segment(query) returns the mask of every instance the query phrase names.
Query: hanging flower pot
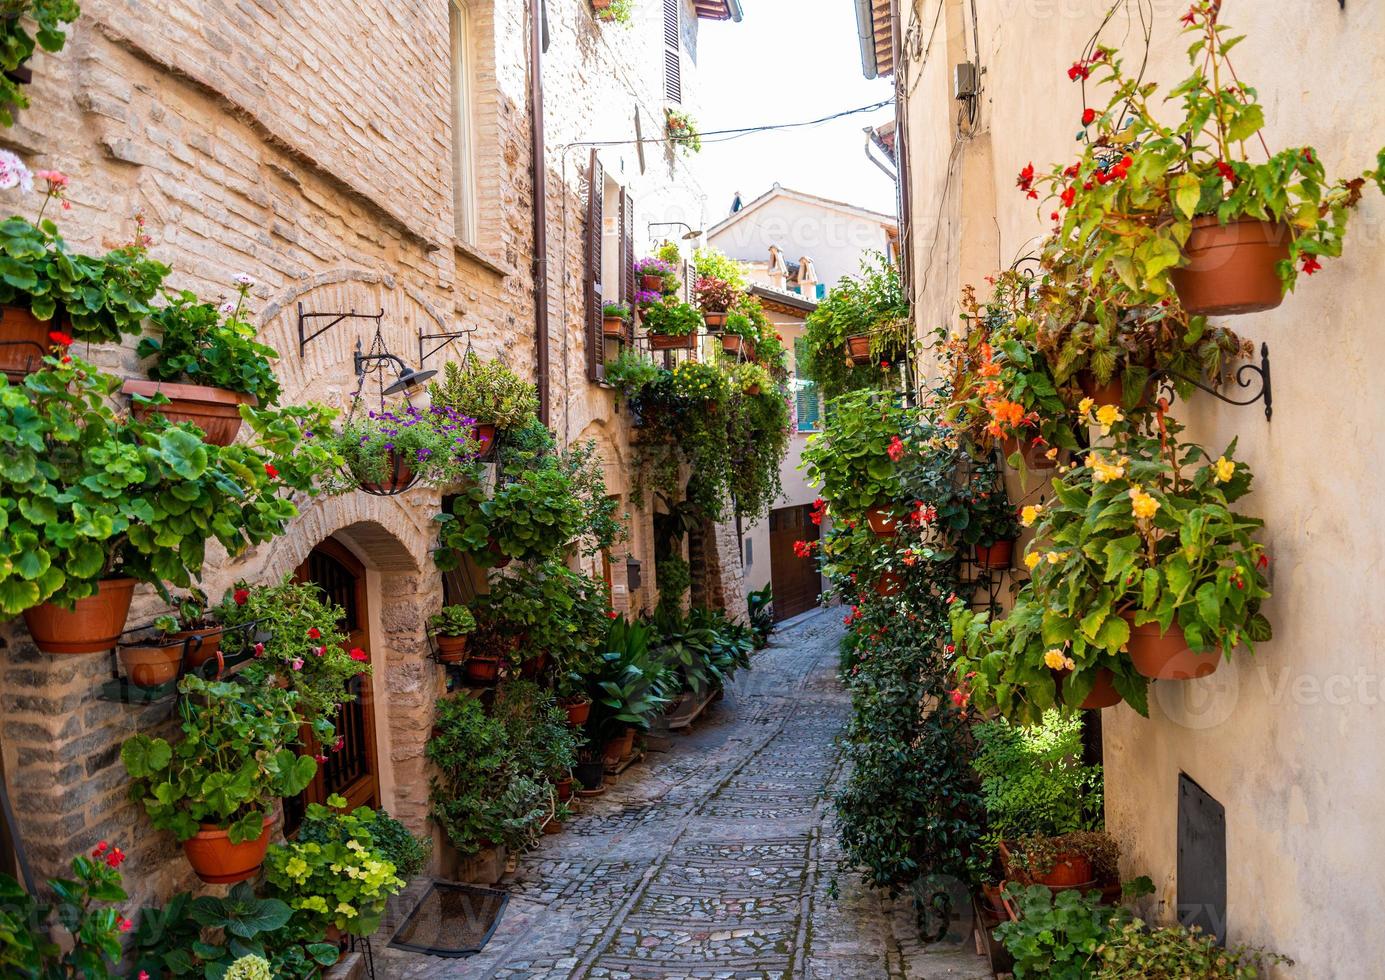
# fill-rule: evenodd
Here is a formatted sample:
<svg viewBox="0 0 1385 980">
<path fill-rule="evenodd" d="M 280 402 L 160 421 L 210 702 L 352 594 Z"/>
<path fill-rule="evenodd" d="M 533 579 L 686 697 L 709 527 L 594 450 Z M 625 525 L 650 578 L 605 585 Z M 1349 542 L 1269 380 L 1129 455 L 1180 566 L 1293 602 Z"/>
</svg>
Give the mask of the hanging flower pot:
<svg viewBox="0 0 1385 980">
<path fill-rule="evenodd" d="M 195 670 L 212 660 L 218 661 L 217 677 L 224 671 L 224 661 L 220 652 L 223 631 L 220 625 L 184 631 L 173 634 L 173 638 L 182 641 L 188 641 L 186 660 L 190 670 Z"/>
<path fill-rule="evenodd" d="M 1191 680 L 1207 676 L 1218 670 L 1221 654 L 1217 651 L 1199 652 L 1189 649 L 1183 629 L 1176 623 L 1172 623 L 1168 632 L 1161 632 L 1158 622 L 1136 626 L 1133 621 L 1133 614 L 1127 613 L 1123 615 L 1132 629 L 1126 650 L 1134 666 L 1141 675 L 1155 680 Z"/>
<path fill-rule="evenodd" d="M 46 653 L 73 654 L 102 652 L 112 648 L 125 627 L 135 583 L 134 578 L 117 578 L 100 581 L 96 594 L 77 600 L 73 609 L 64 609 L 50 601 L 23 611 L 24 620 L 37 647 Z"/>
<path fill-rule="evenodd" d="M 410 488 L 415 481 L 416 475 L 407 460 L 391 449 L 388 454 L 383 480 L 375 481 L 361 479 L 359 483 L 360 489 L 373 495 L 382 496 L 393 496 L 404 492 Z"/>
<path fill-rule="evenodd" d="M 152 415 L 161 416 L 173 424 L 190 422 L 203 431 L 205 443 L 222 447 L 232 445 L 242 423 L 239 407 L 243 404 L 256 405 L 258 400 L 250 395 L 210 386 L 130 379 L 123 383 L 121 394 L 151 398 L 160 393 L 170 399 L 167 405 L 133 404 L 132 411 L 136 418 L 144 419 Z"/>
<path fill-rule="evenodd" d="M 467 635 L 453 636 L 436 635 L 435 639 L 437 647 L 437 658 L 439 662 L 449 664 L 461 664 L 466 657 Z"/>
<path fill-rule="evenodd" d="M 761 395 L 762 391 L 761 385 L 758 383 L 751 383 L 745 390 L 746 394 L 751 397 L 757 397 Z"/>
<path fill-rule="evenodd" d="M 261 834 L 257 839 L 235 844 L 230 842 L 227 830 L 211 824 L 202 824 L 200 830 L 191 838 L 183 842 L 184 853 L 194 871 L 202 881 L 213 884 L 229 884 L 255 877 L 263 864 L 271 836 L 272 817 L 265 817 Z"/>
<path fill-rule="evenodd" d="M 1124 387 L 1123 376 L 1116 372 L 1106 384 L 1099 384 L 1092 373 L 1084 370 L 1078 374 L 1077 381 L 1084 396 L 1090 398 L 1098 405 L 1107 405 L 1122 406 L 1124 399 Z M 1148 400 L 1148 384 L 1134 407 L 1139 408 L 1144 407 Z"/>
<path fill-rule="evenodd" d="M 704 322 L 709 332 L 718 332 L 723 329 L 726 323 L 728 314 L 725 310 L 718 312 L 704 312 L 703 315 Z"/>
<path fill-rule="evenodd" d="M 657 350 L 694 349 L 696 340 L 695 335 L 674 336 L 650 332 L 649 337 L 651 349 Z"/>
<path fill-rule="evenodd" d="M 621 317 L 603 317 L 603 335 L 606 337 L 619 339 L 624 337 L 626 323 Z"/>
<path fill-rule="evenodd" d="M 888 597 L 898 594 L 903 588 L 903 579 L 896 573 L 892 571 L 884 571 L 877 579 L 874 587 L 876 594 L 882 597 Z"/>
<path fill-rule="evenodd" d="M 0 370 L 13 383 L 20 383 L 25 376 L 42 367 L 42 358 L 48 354 L 52 345 L 48 335 L 53 329 L 52 322 L 37 319 L 27 307 L 6 305 L 0 308 Z"/>
<path fill-rule="evenodd" d="M 988 546 L 979 544 L 975 546 L 976 562 L 980 568 L 996 570 L 1007 569 L 1011 566 L 1013 554 L 1014 540 L 999 540 Z"/>
<path fill-rule="evenodd" d="M 178 677 L 181 665 L 184 646 L 183 641 L 170 639 L 168 643 L 158 644 L 147 641 L 120 645 L 118 649 L 118 658 L 125 675 L 134 686 L 145 689 L 157 688 L 172 681 Z"/>
<path fill-rule="evenodd" d="M 899 526 L 899 520 L 890 509 L 877 506 L 869 509 L 866 513 L 867 521 L 872 532 L 881 537 L 892 537 L 897 533 Z"/>
<path fill-rule="evenodd" d="M 846 338 L 847 361 L 854 366 L 868 366 L 871 362 L 870 335 L 851 335 Z"/>
<path fill-rule="evenodd" d="M 643 291 L 664 293 L 665 281 L 663 277 L 658 275 L 641 275 L 641 287 Z"/>
<path fill-rule="evenodd" d="M 482 458 L 487 458 L 491 454 L 497 430 L 496 424 L 478 422 L 472 428 L 472 437 L 478 444 L 478 452 Z"/>
<path fill-rule="evenodd" d="M 1114 685 L 1114 674 L 1109 668 L 1098 668 L 1091 691 L 1078 707 L 1084 710 L 1098 710 L 1111 707 L 1121 702 L 1123 698 Z M 1053 671 L 1058 689 L 1058 698 L 1062 700 L 1062 682 L 1072 672 L 1062 669 Z"/>
<path fill-rule="evenodd" d="M 468 683 L 483 686 L 494 684 L 498 679 L 501 663 L 501 657 L 493 656 L 472 654 L 466 661 L 465 676 Z"/>
<path fill-rule="evenodd" d="M 584 696 L 577 696 L 562 702 L 567 714 L 567 724 L 573 728 L 584 726 L 590 715 L 592 701 Z"/>
<path fill-rule="evenodd" d="M 1292 234 L 1287 225 L 1247 218 L 1222 225 L 1214 214 L 1193 219 L 1191 234 L 1184 248 L 1186 264 L 1169 272 L 1183 308 L 1191 315 L 1223 316 L 1272 310 L 1283 301 L 1284 287 L 1277 270 L 1280 262 L 1288 261 Z"/>
</svg>

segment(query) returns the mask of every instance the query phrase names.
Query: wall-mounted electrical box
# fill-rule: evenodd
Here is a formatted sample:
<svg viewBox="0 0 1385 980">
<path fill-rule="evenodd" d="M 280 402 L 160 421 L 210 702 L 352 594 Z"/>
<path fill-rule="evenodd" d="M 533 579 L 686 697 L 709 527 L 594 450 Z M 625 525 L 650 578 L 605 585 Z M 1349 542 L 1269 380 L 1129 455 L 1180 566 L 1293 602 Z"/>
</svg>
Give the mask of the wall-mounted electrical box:
<svg viewBox="0 0 1385 980">
<path fill-rule="evenodd" d="M 954 96 L 956 100 L 962 101 L 976 98 L 979 91 L 979 79 L 977 67 L 974 63 L 968 62 L 955 65 L 954 88 Z"/>
</svg>

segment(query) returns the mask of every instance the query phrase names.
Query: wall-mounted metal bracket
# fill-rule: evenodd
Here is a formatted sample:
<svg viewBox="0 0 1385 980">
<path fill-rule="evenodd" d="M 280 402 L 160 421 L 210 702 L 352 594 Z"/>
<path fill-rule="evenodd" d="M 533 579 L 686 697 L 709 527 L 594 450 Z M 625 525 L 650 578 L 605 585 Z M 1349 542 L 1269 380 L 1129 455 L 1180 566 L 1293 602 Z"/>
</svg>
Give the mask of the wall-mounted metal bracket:
<svg viewBox="0 0 1385 980">
<path fill-rule="evenodd" d="M 308 343 L 347 319 L 374 319 L 378 332 L 385 312 L 383 306 L 378 314 L 358 313 L 353 309 L 346 313 L 326 312 L 305 312 L 301 302 L 297 304 L 299 349 L 301 358 Z M 306 334 L 306 325 L 309 320 L 330 318 L 330 321 L 310 334 Z"/>
<path fill-rule="evenodd" d="M 420 328 L 419 335 L 419 363 L 421 368 L 426 362 L 427 358 L 441 350 L 453 341 L 465 337 L 469 337 L 477 331 L 478 327 L 468 327 L 456 331 L 437 333 L 425 333 Z M 430 349 L 425 350 L 426 342 L 439 341 Z M 471 343 L 468 339 L 468 349 Z"/>
<path fill-rule="evenodd" d="M 1251 388 L 1254 384 L 1251 375 L 1258 376 L 1260 384 L 1258 392 L 1248 399 L 1240 400 L 1228 397 L 1215 389 L 1191 378 L 1169 372 L 1163 372 L 1165 377 L 1188 383 L 1228 404 L 1240 406 L 1250 405 L 1263 400 L 1264 404 L 1264 412 L 1267 422 L 1271 420 L 1273 411 L 1271 373 L 1267 343 L 1261 343 L 1260 350 L 1260 364 L 1243 364 L 1237 370 L 1235 376 L 1237 386 L 1242 389 Z"/>
</svg>

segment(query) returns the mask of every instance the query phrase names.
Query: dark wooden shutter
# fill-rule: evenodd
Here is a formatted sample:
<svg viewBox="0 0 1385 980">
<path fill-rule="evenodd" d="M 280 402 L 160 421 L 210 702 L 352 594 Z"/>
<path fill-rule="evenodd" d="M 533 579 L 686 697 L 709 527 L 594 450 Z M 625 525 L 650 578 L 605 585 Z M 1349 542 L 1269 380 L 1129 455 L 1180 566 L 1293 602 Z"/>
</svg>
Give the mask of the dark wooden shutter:
<svg viewBox="0 0 1385 980">
<path fill-rule="evenodd" d="M 637 283 L 634 275 L 635 251 L 635 240 L 634 201 L 628 190 L 622 186 L 620 199 L 621 215 L 620 270 L 620 298 L 633 312 Z M 625 326 L 625 343 L 633 349 L 634 337 L 633 315 Z"/>
<path fill-rule="evenodd" d="M 668 102 L 681 104 L 681 0 L 664 0 L 665 80 L 665 95 Z"/>
<path fill-rule="evenodd" d="M 602 257 L 604 170 L 593 148 L 590 158 L 587 193 L 587 261 L 586 284 L 587 320 L 586 340 L 588 376 L 591 381 L 604 381 L 604 338 L 602 320 L 603 295 L 602 282 Z"/>
</svg>

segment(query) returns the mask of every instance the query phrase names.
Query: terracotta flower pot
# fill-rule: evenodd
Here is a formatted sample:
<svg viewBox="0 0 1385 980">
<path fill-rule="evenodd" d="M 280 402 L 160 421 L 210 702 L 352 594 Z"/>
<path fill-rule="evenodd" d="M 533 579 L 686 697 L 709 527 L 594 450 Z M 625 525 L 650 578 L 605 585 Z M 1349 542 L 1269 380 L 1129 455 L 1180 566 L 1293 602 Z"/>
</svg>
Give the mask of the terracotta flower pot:
<svg viewBox="0 0 1385 980">
<path fill-rule="evenodd" d="M 1011 566 L 1013 554 L 1014 540 L 998 540 L 990 546 L 975 545 L 976 562 L 979 567 L 985 569 L 1007 569 Z"/>
<path fill-rule="evenodd" d="M 650 332 L 649 337 L 651 349 L 656 350 L 693 349 L 697 338 L 691 334 L 684 336 L 672 336 Z"/>
<path fill-rule="evenodd" d="M 1169 632 L 1161 633 L 1158 623 L 1151 623 L 1135 626 L 1132 613 L 1123 615 L 1132 628 L 1127 651 L 1134 666 L 1141 675 L 1155 680 L 1190 680 L 1208 676 L 1217 670 L 1221 657 L 1219 651 L 1199 652 L 1189 649 L 1183 629 L 1176 623 L 1171 624 Z"/>
<path fill-rule="evenodd" d="M 1030 878 L 1034 883 L 1046 886 L 1055 890 L 1064 890 L 1092 884 L 1093 878 L 1093 869 L 1089 858 L 1085 855 L 1077 853 L 1059 854 L 1048 872 L 1042 874 L 1017 868 L 1012 877 Z M 999 847 L 1003 866 L 1010 872 L 1015 856 L 1006 843 L 1001 842 Z"/>
<path fill-rule="evenodd" d="M 1097 405 L 1109 405 L 1122 406 L 1124 399 L 1124 387 L 1123 376 L 1117 372 L 1106 384 L 1098 384 L 1094 375 L 1087 371 L 1081 371 L 1077 378 L 1079 386 L 1085 397 L 1092 398 Z M 1148 401 L 1148 384 L 1145 389 L 1134 407 L 1141 407 Z"/>
<path fill-rule="evenodd" d="M 625 333 L 625 321 L 618 317 L 603 317 L 603 334 L 607 337 L 622 338 Z"/>
<path fill-rule="evenodd" d="M 1004 438 L 1002 442 L 1002 447 L 1004 454 L 1007 459 L 1018 451 L 1021 455 L 1027 468 L 1037 470 L 1044 470 L 1056 468 L 1058 460 L 1050 458 L 1046 455 L 1049 447 L 1034 444 L 1031 439 L 1027 439 L 1022 442 L 1014 436 Z"/>
<path fill-rule="evenodd" d="M 257 839 L 236 844 L 231 843 L 226 829 L 207 824 L 192 838 L 182 843 L 185 855 L 200 880 L 214 884 L 230 884 L 254 877 L 262 866 L 270 840 L 273 817 L 265 817 L 261 833 Z"/>
<path fill-rule="evenodd" d="M 716 332 L 721 330 L 725 325 L 728 315 L 726 311 L 716 312 L 704 312 L 703 317 L 705 325 L 709 332 Z"/>
<path fill-rule="evenodd" d="M 762 389 L 759 383 L 753 383 L 744 390 L 746 394 L 751 397 L 757 397 L 762 393 Z"/>
<path fill-rule="evenodd" d="M 1091 690 L 1078 708 L 1085 710 L 1098 710 L 1114 706 L 1122 701 L 1124 697 L 1115 689 L 1113 672 L 1107 668 L 1099 668 Z M 1062 700 L 1062 685 L 1065 677 L 1072 673 L 1067 670 L 1055 670 L 1054 672 L 1058 688 L 1058 698 Z"/>
<path fill-rule="evenodd" d="M 118 658 L 126 677 L 137 687 L 148 689 L 156 688 L 177 678 L 181 665 L 184 646 L 182 641 L 174 640 L 166 644 L 158 645 L 147 643 L 119 646 Z"/>
<path fill-rule="evenodd" d="M 1279 306 L 1283 299 L 1284 287 L 1277 270 L 1278 263 L 1288 260 L 1292 234 L 1287 225 L 1252 219 L 1244 219 L 1221 225 L 1213 214 L 1194 219 L 1192 232 L 1184 248 L 1185 264 L 1170 271 L 1170 276 L 1184 309 L 1191 315 L 1235 315 L 1269 310 Z"/>
<path fill-rule="evenodd" d="M 590 715 L 591 707 L 591 701 L 587 699 L 572 701 L 563 704 L 567 714 L 568 725 L 572 727 L 579 727 L 585 724 Z"/>
<path fill-rule="evenodd" d="M 501 661 L 501 657 L 489 656 L 483 656 L 474 654 L 466 660 L 465 677 L 468 682 L 479 685 L 487 685 L 494 684 L 498 678 Z"/>
<path fill-rule="evenodd" d="M 209 386 L 132 379 L 124 382 L 121 394 L 148 397 L 161 393 L 169 398 L 169 404 L 160 406 L 133 405 L 132 410 L 136 418 L 144 419 L 151 415 L 163 416 L 171 423 L 191 422 L 203 431 L 205 443 L 218 446 L 228 446 L 234 441 L 243 421 L 238 410 L 241 404 L 256 405 L 258 401 L 253 396 Z"/>
<path fill-rule="evenodd" d="M 441 663 L 460 664 L 465 658 L 468 637 L 464 635 L 458 636 L 447 636 L 437 635 L 435 639 L 438 650 L 437 658 Z"/>
<path fill-rule="evenodd" d="M 559 802 L 566 802 L 571 799 L 573 791 L 573 777 L 569 776 L 554 782 L 556 796 Z"/>
<path fill-rule="evenodd" d="M 742 354 L 749 345 L 749 343 L 742 336 L 733 334 L 725 334 L 720 337 L 722 345 L 724 351 L 733 354 Z"/>
<path fill-rule="evenodd" d="M 96 594 L 76 601 L 71 611 L 47 602 L 24 611 L 24 619 L 37 647 L 46 653 L 73 654 L 102 652 L 114 647 L 127 619 L 135 581 L 132 577 L 101 580 Z"/>
<path fill-rule="evenodd" d="M 890 571 L 884 571 L 877 579 L 874 587 L 877 595 L 884 597 L 896 595 L 903 588 L 903 580 L 897 573 Z"/>
<path fill-rule="evenodd" d="M 384 477 L 381 481 L 360 480 L 360 488 L 369 493 L 384 496 L 392 496 L 403 492 L 411 487 L 415 479 L 415 475 L 408 461 L 394 451 L 390 451 Z"/>
<path fill-rule="evenodd" d="M 615 765 L 633 753 L 633 744 L 635 732 L 633 728 L 627 728 L 623 734 L 608 740 L 605 744 L 603 751 L 604 760 L 608 766 Z"/>
<path fill-rule="evenodd" d="M 48 354 L 53 345 L 48 336 L 53 329 L 52 322 L 37 319 L 27 307 L 7 305 L 0 308 L 0 373 L 4 373 L 12 383 L 20 383 L 27 374 L 42 368 L 42 358 Z"/>
<path fill-rule="evenodd" d="M 664 291 L 665 280 L 662 276 L 654 275 L 641 275 L 641 290 L 663 293 Z M 604 6 L 609 6 L 609 0 L 605 3 L 597 8 L 604 9 Z"/>
<path fill-rule="evenodd" d="M 187 662 L 190 669 L 198 669 L 209 661 L 216 660 L 219 664 L 217 677 L 224 671 L 224 662 L 220 654 L 223 632 L 221 626 L 214 626 L 179 632 L 173 635 L 175 639 L 187 641 L 190 637 L 197 637 L 188 643 Z"/>
<path fill-rule="evenodd" d="M 478 451 L 482 457 L 489 456 L 492 450 L 497 428 L 494 423 L 478 423 L 473 425 L 471 434 L 473 439 L 478 443 Z"/>
<path fill-rule="evenodd" d="M 868 524 L 870 528 L 877 536 L 886 537 L 892 537 L 897 533 L 899 526 L 899 520 L 889 509 L 877 506 L 869 509 L 866 514 Z"/>
<path fill-rule="evenodd" d="M 562 833 L 563 829 L 562 823 L 555 817 L 551 817 L 544 824 L 542 830 L 543 834 L 548 835 L 556 835 Z"/>
<path fill-rule="evenodd" d="M 855 366 L 866 366 L 871 363 L 870 342 L 870 335 L 853 335 L 846 338 L 847 360 Z"/>
</svg>

